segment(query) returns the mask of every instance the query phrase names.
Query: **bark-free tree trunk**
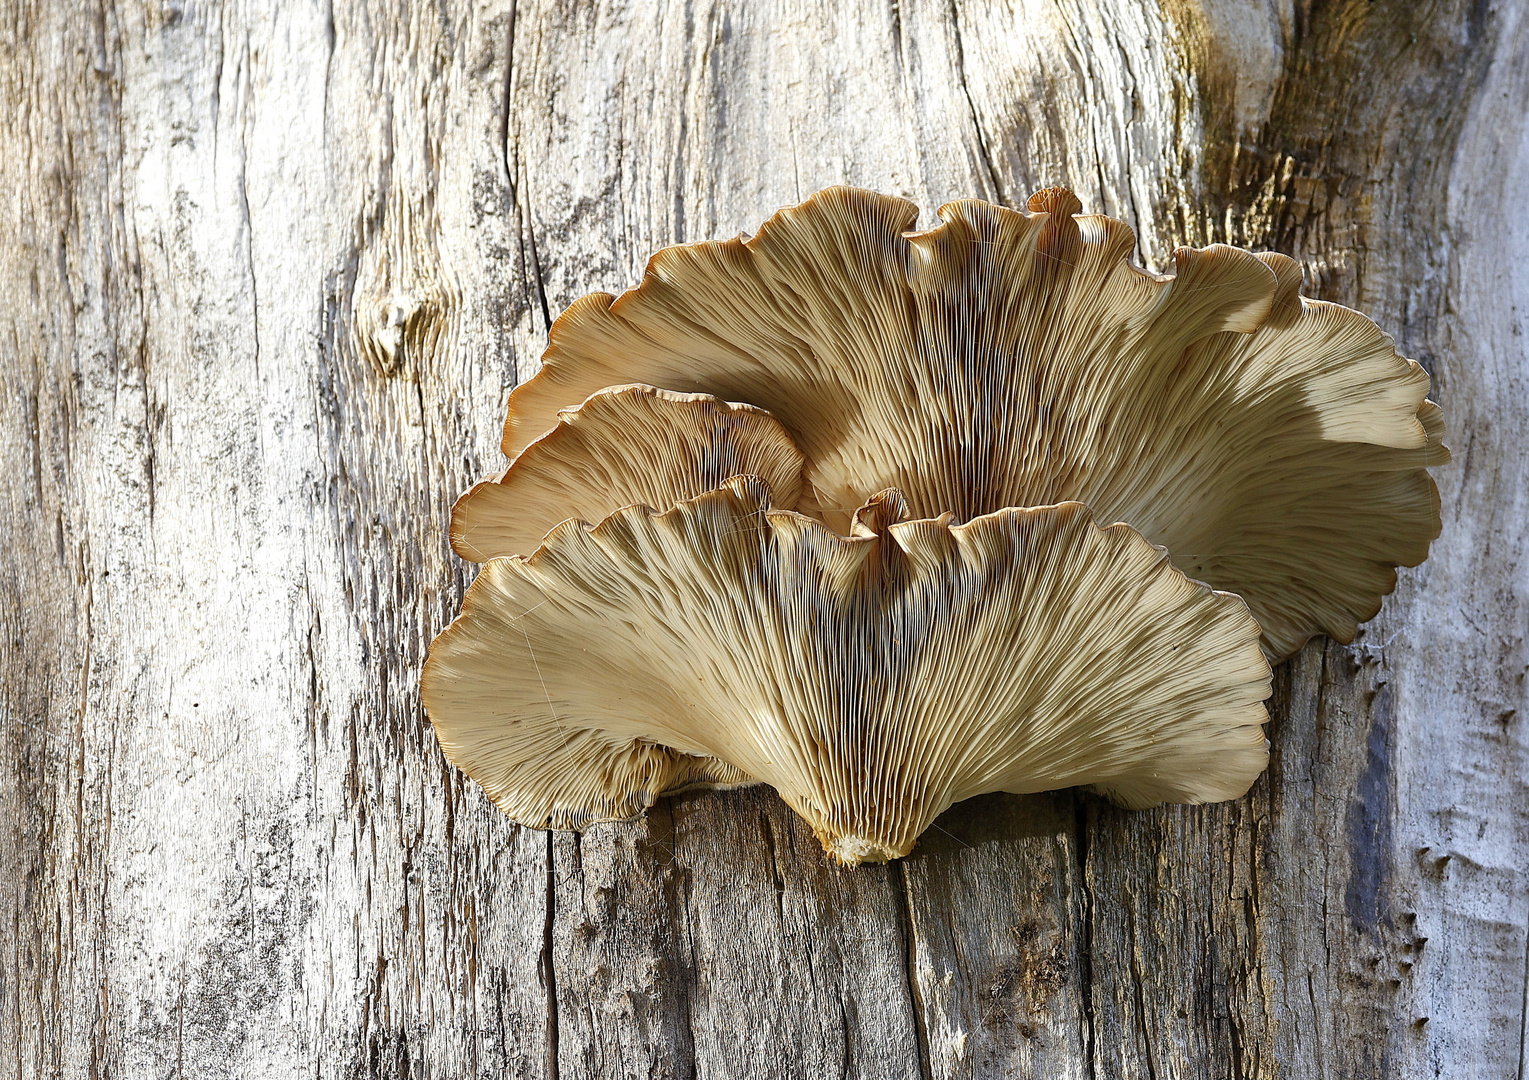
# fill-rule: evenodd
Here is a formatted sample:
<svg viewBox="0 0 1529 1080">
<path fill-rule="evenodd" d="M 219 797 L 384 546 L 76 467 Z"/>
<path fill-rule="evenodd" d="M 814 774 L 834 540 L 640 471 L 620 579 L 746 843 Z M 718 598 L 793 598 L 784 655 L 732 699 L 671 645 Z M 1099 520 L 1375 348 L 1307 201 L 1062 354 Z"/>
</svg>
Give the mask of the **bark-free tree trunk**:
<svg viewBox="0 0 1529 1080">
<path fill-rule="evenodd" d="M 0 1 L 0 919 L 0 1075 L 42 1077 L 1504 1077 L 1523 1074 L 1528 832 L 1526 673 L 1529 367 L 1522 332 L 1529 301 L 1529 23 L 1521 0 L 1032 0 L 556 3 L 546 0 L 241 4 Z M 631 287 L 658 246 L 749 231 L 778 207 L 839 181 L 901 194 L 928 208 L 967 194 L 1021 206 L 1031 188 L 1060 183 L 1139 229 L 1141 260 L 1160 267 L 1175 245 L 1224 241 L 1293 253 L 1308 269 L 1308 294 L 1361 307 L 1434 373 L 1456 462 L 1439 472 L 1445 533 L 1352 647 L 1317 640 L 1277 673 L 1270 772 L 1235 804 L 1128 813 L 1076 794 L 982 797 L 951 810 L 903 862 L 841 872 L 768 789 L 671 798 L 634 824 L 560 835 L 517 829 L 444 761 L 417 703 L 418 667 L 471 576 L 445 543 L 449 504 L 472 481 L 501 467 L 497 444 L 506 391 L 534 369 L 552 317 L 583 292 Z"/>
</svg>

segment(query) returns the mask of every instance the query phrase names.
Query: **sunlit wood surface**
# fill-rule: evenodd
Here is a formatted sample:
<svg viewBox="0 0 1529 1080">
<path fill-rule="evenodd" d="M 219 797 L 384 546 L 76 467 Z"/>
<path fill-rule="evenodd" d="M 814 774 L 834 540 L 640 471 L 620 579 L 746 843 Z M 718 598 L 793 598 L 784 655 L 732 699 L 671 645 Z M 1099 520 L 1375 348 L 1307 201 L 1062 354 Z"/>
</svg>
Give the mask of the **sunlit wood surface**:
<svg viewBox="0 0 1529 1080">
<path fill-rule="evenodd" d="M 1526 955 L 1529 398 L 1529 26 L 1522 0 L 958 0 L 558 3 L 541 0 L 239 3 L 0 0 L 0 894 L 0 1076 L 40 1078 L 406 1078 L 1508 1077 L 1522 1074 Z M 503 467 L 497 444 L 507 390 L 535 369 L 550 319 L 584 292 L 631 287 L 655 248 L 752 230 L 775 208 L 842 181 L 936 205 L 969 194 L 1019 206 L 1033 187 L 1059 183 L 1138 229 L 1142 262 L 1162 268 L 1174 246 L 1222 241 L 1289 252 L 1306 266 L 1309 294 L 1361 307 L 1434 374 L 1456 461 L 1439 472 L 1445 532 L 1353 646 L 1316 641 L 1276 673 L 1271 770 L 1237 803 L 1129 814 L 1082 795 L 990 796 L 954 808 L 903 862 L 842 872 L 768 790 L 664 800 L 641 822 L 574 835 L 519 830 L 444 761 L 416 699 L 420 660 L 471 576 L 446 546 L 448 507 L 469 483 Z"/>
</svg>

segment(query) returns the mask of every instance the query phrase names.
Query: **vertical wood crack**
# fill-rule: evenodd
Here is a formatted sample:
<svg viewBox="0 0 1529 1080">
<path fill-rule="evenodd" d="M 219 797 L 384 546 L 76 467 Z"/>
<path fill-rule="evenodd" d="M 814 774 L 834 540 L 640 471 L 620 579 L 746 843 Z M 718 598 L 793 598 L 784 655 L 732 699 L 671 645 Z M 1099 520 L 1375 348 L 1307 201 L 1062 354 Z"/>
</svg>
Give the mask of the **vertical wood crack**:
<svg viewBox="0 0 1529 1080">
<path fill-rule="evenodd" d="M 507 18 L 508 24 L 506 46 L 505 74 L 503 84 L 503 94 L 501 103 L 499 136 L 501 161 L 504 167 L 505 182 L 509 185 L 513 196 L 515 188 L 515 173 L 510 152 L 510 116 L 513 92 L 517 19 L 517 3 L 511 0 Z"/>
<path fill-rule="evenodd" d="M 1080 959 L 1081 975 L 1080 997 L 1084 1032 L 1084 1054 L 1085 1074 L 1092 1080 L 1096 1077 L 1096 1029 L 1093 1002 L 1094 982 L 1093 959 L 1094 895 L 1088 880 L 1089 839 L 1087 806 L 1081 795 L 1075 795 L 1075 829 L 1079 889 L 1083 899 L 1084 910 L 1081 925 Z"/>
<path fill-rule="evenodd" d="M 907 990 L 914 1021 L 914 1030 L 918 1051 L 920 1077 L 924 1080 L 932 1080 L 933 1076 L 923 998 L 919 989 L 916 968 L 916 936 L 911 914 L 911 899 L 902 863 L 896 860 L 889 864 L 894 881 L 893 895 L 898 908 L 898 917 L 903 935 L 904 972 Z"/>
<path fill-rule="evenodd" d="M 554 842 L 555 833 L 549 830 L 546 834 L 545 914 L 544 918 L 541 963 L 544 990 L 546 994 L 546 1077 L 550 1080 L 559 1080 L 559 1019 L 558 993 L 553 950 L 554 925 L 556 913 Z"/>
<path fill-rule="evenodd" d="M 1524 984 L 1521 1002 L 1520 1034 L 1517 1073 L 1519 1080 L 1526 1080 L 1525 1061 L 1525 1044 L 1526 1026 L 1529 1026 L 1529 936 L 1526 936 L 1525 945 L 1524 978 Z"/>
<path fill-rule="evenodd" d="M 506 66 L 500 120 L 501 155 L 517 218 L 517 236 L 520 246 L 520 269 L 529 279 L 543 319 L 544 328 L 550 332 L 551 320 L 534 233 L 529 197 L 521 198 L 528 186 L 528 176 L 523 174 L 517 136 L 512 128 L 510 117 L 513 95 L 518 14 L 518 5 L 512 3 L 508 16 L 509 26 L 506 45 Z"/>
<path fill-rule="evenodd" d="M 955 0 L 950 0 L 949 11 L 957 70 L 957 81 L 967 105 L 975 136 L 977 149 L 993 199 L 1001 203 L 1006 201 L 996 170 L 988 150 L 981 122 L 970 92 L 965 65 L 964 45 L 961 33 L 959 15 Z"/>
</svg>

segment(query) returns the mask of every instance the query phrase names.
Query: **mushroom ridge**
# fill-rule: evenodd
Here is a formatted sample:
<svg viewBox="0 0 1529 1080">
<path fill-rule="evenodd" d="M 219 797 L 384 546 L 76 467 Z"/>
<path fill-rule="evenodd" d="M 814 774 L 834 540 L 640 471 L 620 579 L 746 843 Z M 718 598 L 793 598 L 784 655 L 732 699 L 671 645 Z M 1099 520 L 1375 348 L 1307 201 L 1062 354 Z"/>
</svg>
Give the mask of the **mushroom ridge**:
<svg viewBox="0 0 1529 1080">
<path fill-rule="evenodd" d="M 1440 527 L 1437 490 L 1425 469 L 1447 460 L 1441 418 L 1422 367 L 1398 355 L 1389 337 L 1356 311 L 1299 297 L 1300 270 L 1288 259 L 1220 246 L 1175 252 L 1176 276 L 1151 275 L 1129 264 L 1135 233 L 1103 216 L 1075 216 L 1081 205 L 1062 188 L 1037 192 L 1025 213 L 966 199 L 939 208 L 940 226 L 912 233 L 917 208 L 901 199 L 834 187 L 777 214 L 752 238 L 678 246 L 656 253 L 640 286 L 618 298 L 598 293 L 576 302 L 554 325 L 542 371 L 511 394 L 503 449 L 512 456 L 550 426 L 558 410 L 605 386 L 633 381 L 753 403 L 780 421 L 805 456 L 809 497 L 837 529 L 872 492 L 896 487 L 917 516 L 968 519 L 1004 508 L 1084 501 L 1100 520 L 1124 520 L 1167 549 L 1178 567 L 1216 587 L 1242 594 L 1262 626 L 1269 655 L 1282 658 L 1318 632 L 1346 642 L 1395 584 L 1395 566 L 1420 563 Z"/>
<path fill-rule="evenodd" d="M 742 476 L 664 513 L 628 506 L 596 526 L 565 522 L 530 556 L 491 560 L 469 590 L 461 617 L 432 644 L 421 695 L 444 750 L 512 816 L 528 825 L 572 825 L 640 811 L 661 787 L 650 748 L 715 760 L 772 785 L 814 828 L 829 854 L 846 865 L 905 855 L 928 823 L 951 803 L 987 791 L 1035 791 L 1088 783 L 1128 806 L 1217 800 L 1239 796 L 1266 765 L 1262 725 L 1270 679 L 1255 625 L 1241 600 L 1192 582 L 1127 525 L 1099 527 L 1080 504 L 998 512 L 955 526 L 947 518 L 906 521 L 900 496 L 886 492 L 860 513 L 848 538 L 803 515 L 772 509 L 764 484 Z M 623 773 L 608 762 L 634 761 Z"/>
</svg>

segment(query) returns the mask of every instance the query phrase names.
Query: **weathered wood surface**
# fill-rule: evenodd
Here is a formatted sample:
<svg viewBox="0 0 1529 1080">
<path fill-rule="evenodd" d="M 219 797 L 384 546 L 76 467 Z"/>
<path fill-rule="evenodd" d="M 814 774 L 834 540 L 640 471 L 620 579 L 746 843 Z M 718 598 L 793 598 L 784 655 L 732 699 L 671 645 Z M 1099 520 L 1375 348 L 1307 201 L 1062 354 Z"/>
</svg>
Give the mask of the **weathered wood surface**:
<svg viewBox="0 0 1529 1080">
<path fill-rule="evenodd" d="M 608 3 L 513 0 L 304 3 L 0 1 L 0 522 L 0 1075 L 40 1077 L 1522 1077 L 1529 917 L 1525 680 L 1529 268 L 1529 31 L 1521 0 L 1146 0 Z M 851 873 L 828 868 L 806 829 L 766 791 L 695 795 L 662 802 L 643 822 L 577 836 L 517 830 L 444 763 L 416 701 L 419 662 L 470 577 L 445 544 L 448 505 L 467 483 L 495 469 L 504 395 L 535 366 L 550 317 L 583 292 L 631 286 L 657 246 L 749 231 L 778 206 L 840 181 L 937 203 L 971 193 L 1017 205 L 1032 187 L 1059 182 L 1139 229 L 1143 259 L 1159 265 L 1175 244 L 1224 240 L 1296 254 L 1315 294 L 1366 309 L 1435 374 L 1457 461 L 1440 473 L 1445 534 L 1354 647 L 1315 642 L 1277 674 L 1270 773 L 1236 804 L 1129 814 L 1073 794 L 981 798 L 951 810 L 908 860 Z"/>
</svg>

